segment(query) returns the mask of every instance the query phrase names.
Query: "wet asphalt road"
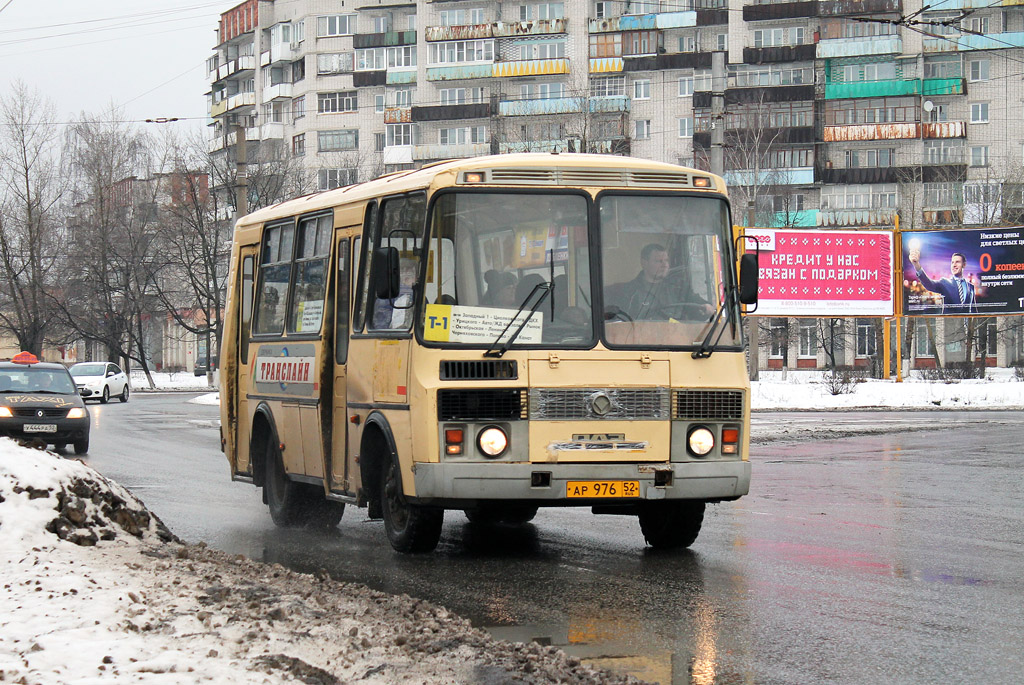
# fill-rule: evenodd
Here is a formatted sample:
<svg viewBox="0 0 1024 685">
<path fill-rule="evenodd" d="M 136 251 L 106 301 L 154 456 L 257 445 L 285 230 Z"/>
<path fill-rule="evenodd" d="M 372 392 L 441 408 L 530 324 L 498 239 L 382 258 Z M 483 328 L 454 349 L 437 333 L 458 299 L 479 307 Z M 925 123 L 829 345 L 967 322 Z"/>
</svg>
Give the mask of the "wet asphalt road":
<svg viewBox="0 0 1024 685">
<path fill-rule="evenodd" d="M 192 394 L 136 394 L 128 404 L 90 405 L 94 423 L 90 464 L 138 494 L 181 538 L 306 571 L 325 569 L 335 577 L 439 602 L 503 638 L 553 643 L 598 665 L 661 683 L 1017 683 L 1024 671 L 1024 419 L 1015 412 L 756 414 L 754 428 L 780 425 L 850 427 L 921 421 L 932 428 L 813 442 L 773 442 L 753 447 L 753 491 L 740 501 L 709 507 L 701 536 L 690 551 L 665 554 L 646 549 L 635 518 L 592 516 L 588 510 L 542 510 L 532 524 L 518 528 L 485 528 L 468 523 L 461 513 L 449 512 L 440 546 L 432 556 L 401 556 L 389 549 L 380 523 L 365 520 L 365 510 L 349 508 L 339 529 L 329 534 L 275 529 L 255 487 L 229 481 L 227 464 L 217 447 L 216 408 L 186 403 Z"/>
</svg>

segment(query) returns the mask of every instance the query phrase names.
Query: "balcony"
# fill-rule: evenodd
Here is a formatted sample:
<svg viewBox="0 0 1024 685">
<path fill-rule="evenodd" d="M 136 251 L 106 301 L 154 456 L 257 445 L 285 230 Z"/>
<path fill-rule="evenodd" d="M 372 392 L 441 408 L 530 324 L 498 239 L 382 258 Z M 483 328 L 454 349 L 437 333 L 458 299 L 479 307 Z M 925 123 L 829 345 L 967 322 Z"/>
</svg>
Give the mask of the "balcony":
<svg viewBox="0 0 1024 685">
<path fill-rule="evenodd" d="M 535 76 L 569 73 L 569 60 L 565 58 L 555 58 L 557 59 L 525 60 L 497 62 L 493 64 L 492 76 L 496 78 Z"/>
<path fill-rule="evenodd" d="M 895 80 L 867 81 L 848 83 L 831 83 L 825 85 L 825 100 L 839 99 L 870 98 L 913 95 L 933 96 L 942 95 L 958 95 L 964 93 L 964 80 L 960 78 L 951 79 L 917 79 Z"/>
<path fill-rule="evenodd" d="M 463 158 L 487 155 L 491 152 L 490 143 L 469 143 L 453 145 L 414 145 L 412 153 L 414 159 L 418 161 L 426 161 Z"/>
<path fill-rule="evenodd" d="M 586 152 L 592 154 L 630 155 L 630 138 L 624 137 L 587 141 L 586 150 L 581 150 L 583 143 L 579 138 L 566 138 L 550 140 L 532 141 L 523 140 L 515 141 L 505 141 L 498 144 L 498 154 L 529 152 L 549 153 L 554 152 Z"/>
<path fill-rule="evenodd" d="M 697 25 L 697 11 L 683 11 L 682 12 L 656 13 L 641 15 L 628 15 L 589 20 L 588 25 L 589 33 L 602 33 L 622 31 L 666 29 L 693 27 Z"/>
<path fill-rule="evenodd" d="M 842 38 L 822 39 L 817 45 L 816 55 L 818 59 L 860 56 L 865 55 L 898 54 L 902 53 L 902 39 L 898 36 L 880 36 L 860 39 Z"/>
<path fill-rule="evenodd" d="M 552 19 L 517 22 L 500 22 L 471 25 L 447 26 L 437 26 L 427 27 L 425 31 L 425 39 L 430 42 L 460 40 L 529 36 L 537 35 L 561 34 L 566 32 L 566 19 Z"/>
<path fill-rule="evenodd" d="M 235 145 L 237 137 L 235 133 L 231 132 L 226 135 L 218 135 L 211 138 L 208 142 L 208 152 L 213 153 L 218 151 Z"/>
<path fill-rule="evenodd" d="M 214 118 L 223 115 L 227 110 L 228 101 L 225 99 L 219 102 L 211 104 L 210 108 L 210 112 L 209 117 Z"/>
<path fill-rule="evenodd" d="M 353 48 L 358 49 L 412 45 L 416 45 L 416 30 L 409 31 L 377 33 L 367 34 L 357 34 L 353 35 Z"/>
<path fill-rule="evenodd" d="M 494 65 L 491 63 L 485 63 L 481 64 L 469 64 L 453 66 L 433 67 L 426 68 L 426 81 L 446 81 L 485 78 L 489 78 L 493 76 Z M 366 85 L 376 85 L 374 84 L 363 84 Z M 362 84 L 356 83 L 357 86 Z"/>
<path fill-rule="evenodd" d="M 815 100 L 815 85 L 785 85 L 781 86 L 747 87 L 727 88 L 725 95 L 726 105 L 751 104 Z M 711 91 L 696 91 L 693 96 L 693 108 L 711 108 Z"/>
<path fill-rule="evenodd" d="M 262 91 L 262 98 L 263 102 L 268 102 L 277 99 L 292 97 L 293 85 L 289 82 L 284 82 L 273 85 L 264 87 Z"/>
<path fill-rule="evenodd" d="M 905 123 L 859 124 L 849 125 L 825 126 L 823 133 L 823 142 L 841 142 L 879 140 L 958 138 L 966 137 L 967 127 L 966 122 L 920 123 Z"/>
<path fill-rule="evenodd" d="M 229 112 L 240 109 L 256 107 L 256 97 L 254 92 L 245 92 L 229 97 L 226 101 L 227 105 L 225 111 Z"/>
<path fill-rule="evenodd" d="M 876 184 L 880 183 L 961 182 L 966 180 L 966 165 L 962 163 L 957 164 L 929 165 L 918 165 L 895 167 L 828 168 L 824 167 L 816 168 L 816 179 L 823 184 Z"/>
<path fill-rule="evenodd" d="M 868 16 L 876 14 L 895 13 L 902 13 L 902 0 L 821 0 L 819 4 L 819 16 L 842 16 L 853 15 Z M 942 4 L 943 0 L 939 0 L 937 4 Z M 931 9 L 935 9 L 935 3 L 933 3 Z"/>
<path fill-rule="evenodd" d="M 260 62 L 261 66 L 267 66 L 274 63 L 281 62 L 289 62 L 295 60 L 299 54 L 298 44 L 293 44 L 279 43 L 281 44 L 272 45 L 270 50 L 261 53 L 260 58 Z"/>
<path fill-rule="evenodd" d="M 389 85 L 412 84 L 417 83 L 417 72 L 416 67 L 389 67 L 386 72 L 385 82 Z"/>
<path fill-rule="evenodd" d="M 819 2 L 815 1 L 808 2 L 797 2 L 747 5 L 743 6 L 743 20 L 747 22 L 769 20 L 775 20 L 797 18 L 807 18 L 819 16 Z"/>
<path fill-rule="evenodd" d="M 1024 47 L 1024 32 L 1006 32 L 982 35 L 964 34 L 956 34 L 941 38 L 926 38 L 922 41 L 923 45 L 923 51 L 927 53 L 934 52 L 988 50 Z"/>
<path fill-rule="evenodd" d="M 817 217 L 817 227 L 857 227 L 878 226 L 893 227 L 897 209 L 851 209 L 849 210 L 819 210 Z"/>
<path fill-rule="evenodd" d="M 754 170 L 738 170 L 726 171 L 724 177 L 727 185 L 732 186 L 796 185 L 812 185 L 815 181 L 813 167 Z"/>
<path fill-rule="evenodd" d="M 623 58 L 623 70 L 628 72 L 676 69 L 698 69 L 711 67 L 712 53 L 708 52 L 696 52 L 692 53 L 684 53 L 662 54 L 654 56 L 631 57 L 627 56 Z"/>
<path fill-rule="evenodd" d="M 779 212 L 774 215 L 773 224 L 776 227 L 816 227 L 818 218 L 818 210 L 797 210 L 788 212 Z"/>
<path fill-rule="evenodd" d="M 251 140 L 260 140 L 281 139 L 285 139 L 285 124 L 282 122 L 271 122 L 264 123 L 255 128 L 247 129 L 247 137 Z"/>
<path fill-rule="evenodd" d="M 811 144 L 815 142 L 815 128 L 811 126 L 796 126 L 781 128 L 758 128 L 731 126 L 727 118 L 724 136 L 727 145 L 740 146 L 745 146 L 747 141 L 758 139 L 762 141 L 772 141 L 772 145 L 799 144 Z M 693 140 L 694 148 L 710 148 L 711 139 L 709 118 L 698 117 Z"/>
<path fill-rule="evenodd" d="M 503 101 L 498 104 L 498 114 L 502 116 L 519 116 L 578 113 L 588 110 L 592 113 L 629 112 L 631 102 L 629 98 L 622 95 L 614 97 L 593 97 L 589 98 L 569 97 L 538 100 L 525 100 Z"/>
<path fill-rule="evenodd" d="M 408 123 L 412 123 L 412 111 L 411 107 L 391 107 L 384 110 L 384 122 L 387 124 Z"/>
<path fill-rule="evenodd" d="M 251 71 L 255 70 L 256 61 L 254 56 L 248 55 L 230 61 L 218 67 L 216 76 L 216 80 L 222 80 L 230 76 L 246 71 Z"/>
<path fill-rule="evenodd" d="M 752 47 L 743 48 L 743 63 L 748 64 L 759 64 L 784 62 L 807 61 L 814 60 L 816 53 L 815 45 L 813 43 L 800 45 L 764 47 L 760 48 Z"/>
<path fill-rule="evenodd" d="M 591 74 L 600 73 L 617 73 L 623 71 L 623 59 L 620 57 L 611 57 L 607 58 L 590 58 L 589 63 L 589 71 Z"/>
<path fill-rule="evenodd" d="M 432 106 L 412 106 L 412 121 L 416 122 L 429 121 L 439 121 L 473 119 L 487 118 L 491 116 L 491 108 L 489 103 L 468 103 L 463 104 Z"/>
<path fill-rule="evenodd" d="M 413 161 L 413 154 L 414 146 L 410 145 L 400 145 L 396 146 L 386 146 L 382 152 L 382 160 L 384 164 L 392 165 L 399 164 L 411 164 Z"/>
</svg>

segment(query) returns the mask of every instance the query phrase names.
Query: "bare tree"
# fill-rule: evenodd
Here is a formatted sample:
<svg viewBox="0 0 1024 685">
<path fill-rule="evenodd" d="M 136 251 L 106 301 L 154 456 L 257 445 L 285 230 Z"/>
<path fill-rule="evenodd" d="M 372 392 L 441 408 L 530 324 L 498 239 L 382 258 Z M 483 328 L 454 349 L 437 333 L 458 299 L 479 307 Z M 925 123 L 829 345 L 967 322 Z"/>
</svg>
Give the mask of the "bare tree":
<svg viewBox="0 0 1024 685">
<path fill-rule="evenodd" d="M 161 164 L 151 159 L 152 141 L 118 119 L 117 112 L 107 112 L 102 123 L 84 116 L 69 129 L 66 142 L 66 168 L 73 182 L 74 200 L 68 249 L 76 270 L 59 302 L 65 321 L 82 339 L 105 345 L 110 361 L 133 360 L 140 365 L 152 388 L 147 329 L 158 306 L 154 286 L 160 268 L 155 231 L 160 184 L 151 180 Z"/>
<path fill-rule="evenodd" d="M 8 97 L 0 98 L 0 329 L 8 331 L 17 338 L 20 348 L 41 356 L 44 339 L 53 327 L 56 311 L 50 296 L 55 284 L 54 271 L 61 251 L 59 205 L 65 184 L 61 168 L 53 105 L 36 92 L 31 92 L 23 83 L 17 82 Z"/>
</svg>

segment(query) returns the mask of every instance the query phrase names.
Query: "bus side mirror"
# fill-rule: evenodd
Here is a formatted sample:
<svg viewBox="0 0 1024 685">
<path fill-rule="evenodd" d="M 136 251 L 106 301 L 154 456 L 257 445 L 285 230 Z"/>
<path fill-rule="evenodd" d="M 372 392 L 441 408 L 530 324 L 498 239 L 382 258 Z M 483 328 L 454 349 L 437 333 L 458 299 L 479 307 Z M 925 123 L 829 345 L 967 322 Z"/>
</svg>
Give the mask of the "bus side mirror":
<svg viewBox="0 0 1024 685">
<path fill-rule="evenodd" d="M 393 247 L 384 247 L 375 250 L 373 269 L 374 294 L 377 299 L 394 299 L 399 295 L 400 287 L 400 260 L 398 248 Z"/>
<path fill-rule="evenodd" d="M 758 268 L 758 256 L 755 254 L 743 254 L 740 260 L 739 287 L 739 299 L 740 303 L 748 305 L 757 303 L 758 297 L 758 281 L 759 277 Z"/>
</svg>

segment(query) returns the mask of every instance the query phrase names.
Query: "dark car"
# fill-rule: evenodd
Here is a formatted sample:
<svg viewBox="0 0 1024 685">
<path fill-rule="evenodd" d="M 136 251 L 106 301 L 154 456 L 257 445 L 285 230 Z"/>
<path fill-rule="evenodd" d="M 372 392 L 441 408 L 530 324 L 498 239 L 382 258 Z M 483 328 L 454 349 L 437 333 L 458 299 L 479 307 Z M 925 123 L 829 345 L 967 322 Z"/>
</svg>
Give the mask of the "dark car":
<svg viewBox="0 0 1024 685">
<path fill-rule="evenodd" d="M 89 448 L 90 422 L 89 413 L 68 370 L 62 364 L 41 362 L 32 354 L 22 352 L 9 361 L 0 361 L 0 436 L 37 441 L 50 445 L 59 450 L 71 443 L 76 454 L 85 454 Z"/>
<path fill-rule="evenodd" d="M 213 357 L 208 364 L 206 360 L 197 360 L 194 366 L 194 375 L 197 376 L 206 375 L 210 371 L 216 371 L 218 364 L 218 357 Z"/>
</svg>

